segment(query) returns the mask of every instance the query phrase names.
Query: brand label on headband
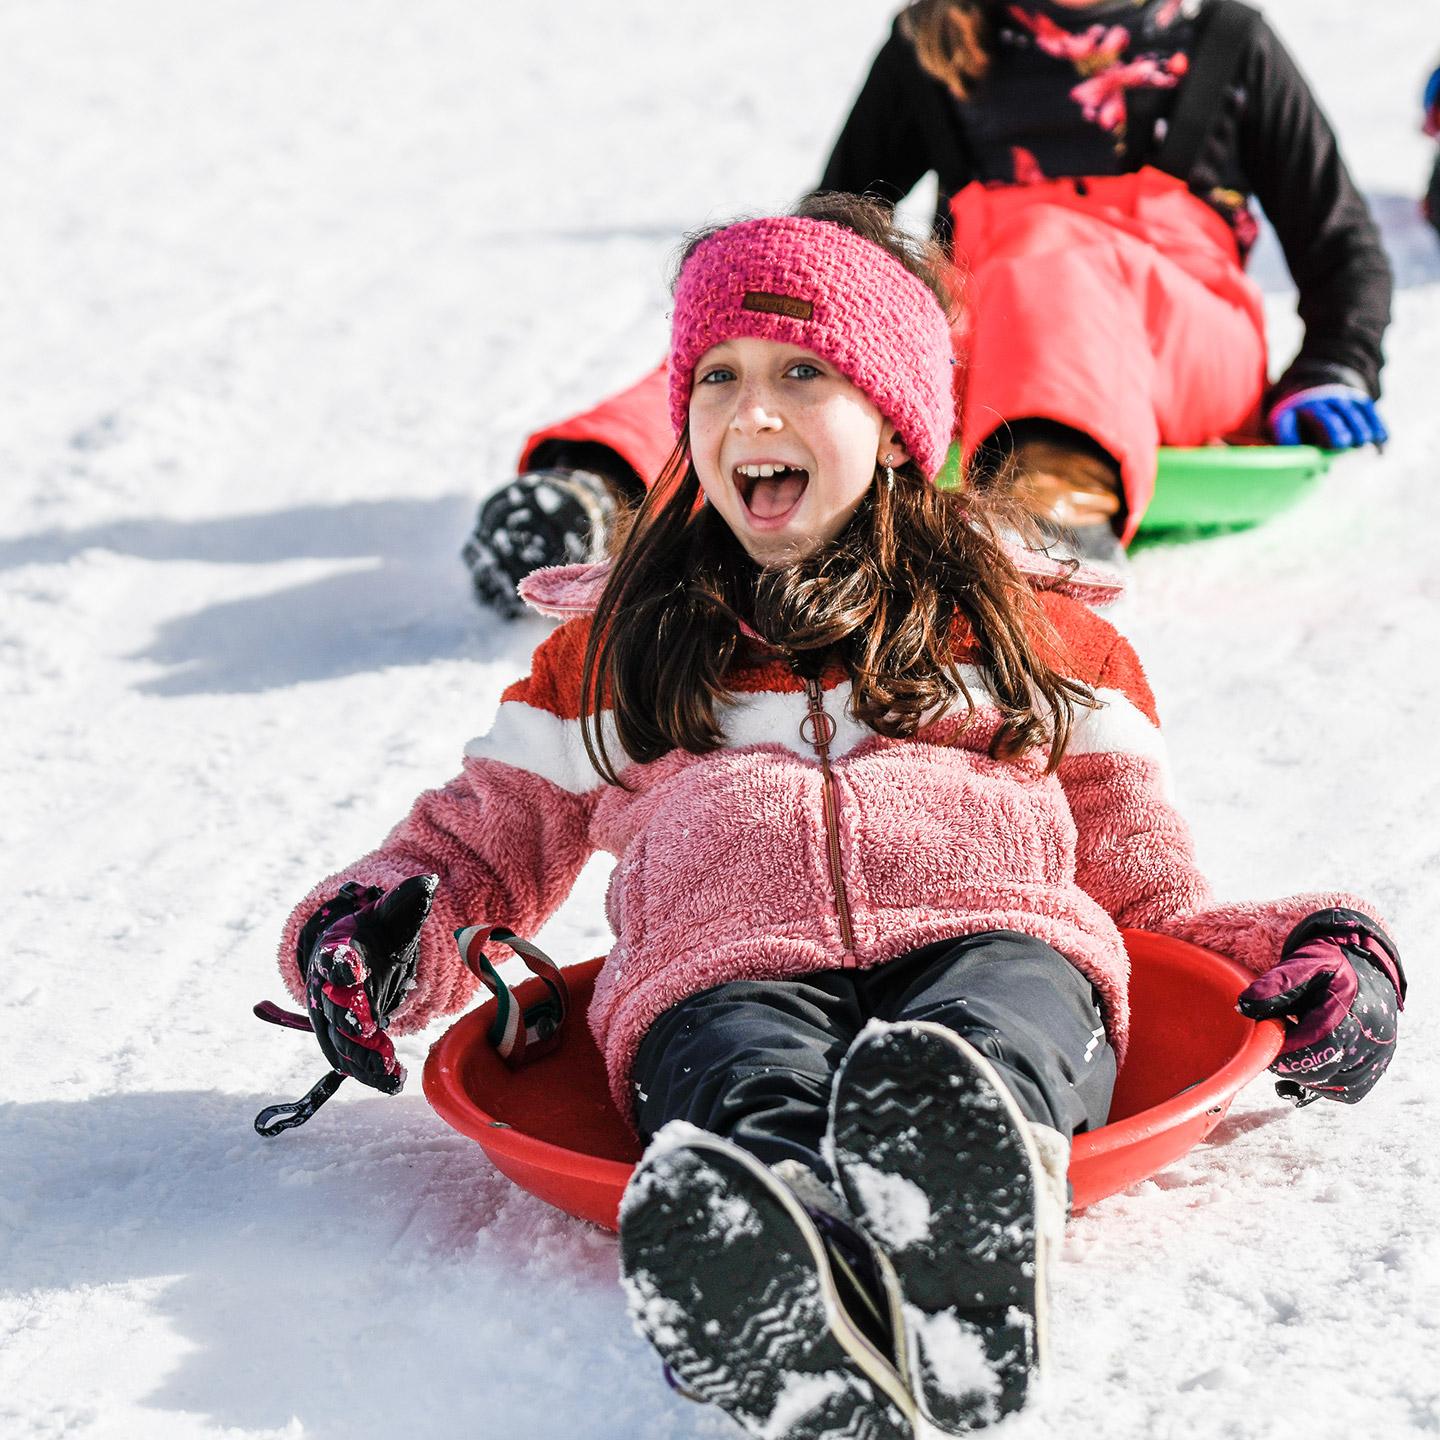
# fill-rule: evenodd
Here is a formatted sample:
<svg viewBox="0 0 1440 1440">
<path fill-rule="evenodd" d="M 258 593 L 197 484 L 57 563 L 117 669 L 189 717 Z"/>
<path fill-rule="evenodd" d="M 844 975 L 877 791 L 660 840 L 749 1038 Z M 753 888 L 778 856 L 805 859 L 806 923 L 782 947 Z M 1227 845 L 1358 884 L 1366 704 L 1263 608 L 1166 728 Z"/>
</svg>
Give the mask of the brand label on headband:
<svg viewBox="0 0 1440 1440">
<path fill-rule="evenodd" d="M 742 310 L 783 315 L 798 320 L 810 320 L 813 315 L 813 302 L 804 299 L 767 292 L 746 292 L 742 302 Z"/>
</svg>

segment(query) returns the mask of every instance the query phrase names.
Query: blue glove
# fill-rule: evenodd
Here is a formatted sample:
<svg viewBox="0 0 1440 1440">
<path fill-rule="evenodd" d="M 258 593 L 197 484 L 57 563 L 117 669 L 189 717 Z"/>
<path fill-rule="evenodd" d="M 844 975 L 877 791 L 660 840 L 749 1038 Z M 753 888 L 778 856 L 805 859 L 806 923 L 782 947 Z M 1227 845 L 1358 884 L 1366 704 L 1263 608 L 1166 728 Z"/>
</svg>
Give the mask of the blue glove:
<svg viewBox="0 0 1440 1440">
<path fill-rule="evenodd" d="M 1362 386 L 1337 379 L 1328 379 L 1317 383 L 1301 384 L 1286 391 L 1283 384 L 1269 404 L 1267 418 L 1272 435 L 1279 446 L 1314 442 L 1327 449 L 1340 450 L 1373 444 L 1380 450 L 1390 437 L 1373 399 Z"/>
<path fill-rule="evenodd" d="M 1425 115 L 1423 127 L 1425 133 L 1433 137 L 1440 137 L 1440 66 L 1428 78 L 1424 93 L 1423 104 Z"/>
</svg>

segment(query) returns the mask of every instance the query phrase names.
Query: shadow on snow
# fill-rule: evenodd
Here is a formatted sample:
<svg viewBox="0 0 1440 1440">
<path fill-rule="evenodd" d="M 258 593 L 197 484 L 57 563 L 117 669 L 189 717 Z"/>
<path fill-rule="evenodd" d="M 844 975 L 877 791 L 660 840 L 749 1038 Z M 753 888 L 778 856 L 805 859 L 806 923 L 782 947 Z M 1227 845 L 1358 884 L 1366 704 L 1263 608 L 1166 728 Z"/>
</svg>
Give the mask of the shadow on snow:
<svg viewBox="0 0 1440 1440">
<path fill-rule="evenodd" d="M 457 656 L 486 660 L 512 652 L 519 630 L 488 619 L 470 605 L 458 549 L 474 505 L 466 496 L 433 499 L 369 501 L 200 520 L 145 519 L 113 522 L 79 529 L 58 529 L 0 540 L 0 570 L 28 564 L 59 564 L 96 549 L 153 561 L 253 565 L 305 560 L 360 562 L 340 571 L 262 594 L 222 600 L 159 624 L 153 641 L 128 657 L 163 665 L 168 673 L 140 682 L 137 688 L 150 694 L 248 693 Z"/>
<path fill-rule="evenodd" d="M 151 1311 L 150 1333 L 174 1332 L 173 1367 L 144 1404 L 159 1411 L 204 1414 L 222 1426 L 281 1429 L 295 1416 L 314 1440 L 349 1440 L 356 1432 L 431 1437 L 494 1432 L 529 1416 L 534 1435 L 605 1436 L 616 1407 L 647 1440 L 695 1433 L 698 1412 L 669 1396 L 645 1347 L 631 1332 L 618 1288 L 614 1237 L 553 1211 L 494 1172 L 474 1144 L 446 1130 L 420 1097 L 337 1099 L 305 1132 L 262 1141 L 250 1128 L 255 1113 L 276 1097 L 181 1091 L 108 1096 L 81 1102 L 0 1105 L 0 1148 L 6 1156 L 5 1225 L 0 1226 L 0 1295 L 107 1287 L 163 1276 L 163 1289 L 133 1303 Z"/>
</svg>

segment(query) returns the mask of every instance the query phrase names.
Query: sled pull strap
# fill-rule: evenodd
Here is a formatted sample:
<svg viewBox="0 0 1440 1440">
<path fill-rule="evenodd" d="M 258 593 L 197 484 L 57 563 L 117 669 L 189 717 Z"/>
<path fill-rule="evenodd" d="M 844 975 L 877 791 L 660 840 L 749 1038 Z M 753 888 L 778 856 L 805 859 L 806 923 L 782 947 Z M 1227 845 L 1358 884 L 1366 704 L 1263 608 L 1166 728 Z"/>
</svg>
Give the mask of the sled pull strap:
<svg viewBox="0 0 1440 1440">
<path fill-rule="evenodd" d="M 496 999 L 496 1014 L 486 1036 L 505 1064 L 514 1069 L 555 1049 L 569 1009 L 568 987 L 559 967 L 540 949 L 503 926 L 471 926 L 454 931 L 463 964 L 489 989 Z M 522 1009 L 483 949 L 487 941 L 496 941 L 511 948 L 544 983 L 549 997 Z"/>
<path fill-rule="evenodd" d="M 311 1032 L 312 1026 L 307 1016 L 286 1010 L 272 1002 L 267 1000 L 255 1004 L 252 1008 L 252 1012 L 257 1018 L 278 1026 Z"/>
<path fill-rule="evenodd" d="M 285 1131 L 306 1123 L 322 1105 L 330 1099 L 346 1078 L 343 1073 L 332 1070 L 325 1075 L 298 1102 L 277 1104 L 265 1108 L 255 1117 L 254 1128 L 261 1137 L 272 1138 Z"/>
<path fill-rule="evenodd" d="M 254 1128 L 261 1137 L 272 1138 L 289 1129 L 305 1124 L 335 1093 L 347 1076 L 331 1069 L 297 1102 L 276 1104 L 265 1108 L 254 1118 Z M 306 1015 L 286 1010 L 268 1000 L 253 1005 L 253 1014 L 259 1019 L 281 1027 L 311 1032 L 313 1027 Z"/>
</svg>

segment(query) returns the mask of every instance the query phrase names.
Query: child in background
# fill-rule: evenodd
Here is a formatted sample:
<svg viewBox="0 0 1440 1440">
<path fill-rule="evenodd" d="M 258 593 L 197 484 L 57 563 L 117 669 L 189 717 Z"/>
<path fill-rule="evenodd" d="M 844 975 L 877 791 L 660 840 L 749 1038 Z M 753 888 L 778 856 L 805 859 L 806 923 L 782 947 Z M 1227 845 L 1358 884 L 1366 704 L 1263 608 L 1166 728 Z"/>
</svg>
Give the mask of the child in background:
<svg viewBox="0 0 1440 1440">
<path fill-rule="evenodd" d="M 1427 81 L 1424 93 L 1424 117 L 1421 127 L 1427 136 L 1440 141 L 1440 67 L 1436 68 Z M 1440 232 L 1440 154 L 1437 154 L 1426 196 L 1422 204 L 1422 212 L 1431 225 Z"/>
<path fill-rule="evenodd" d="M 939 174 L 935 233 L 949 244 L 965 301 L 954 343 L 964 362 L 959 437 L 974 474 L 1011 489 L 1064 536 L 1070 552 L 1113 560 L 1137 529 L 1154 489 L 1158 445 L 1195 445 L 1248 428 L 1284 445 L 1308 442 L 1340 449 L 1385 441 L 1376 405 L 1392 282 L 1378 232 L 1307 82 L 1260 14 L 1230 0 L 912 0 L 877 56 L 820 179 L 819 189 L 869 194 L 893 206 L 930 170 Z M 655 477 L 669 447 L 663 371 L 627 391 L 530 437 L 519 460 L 522 473 L 485 502 L 466 553 L 478 599 L 508 614 L 517 607 L 514 583 L 536 565 L 599 556 L 616 509 Z M 1268 386 L 1262 296 L 1242 267 L 1257 230 L 1253 200 L 1272 221 L 1297 288 L 1305 340 L 1278 380 Z"/>
<path fill-rule="evenodd" d="M 1277 1067 L 1304 1093 L 1358 1100 L 1389 1064 L 1403 982 L 1396 951 L 1363 902 L 1337 893 L 1217 907 L 1166 789 L 1162 743 L 1144 674 L 1127 642 L 1087 606 L 1085 574 L 1006 545 L 987 499 L 935 489 L 953 423 L 949 329 L 937 260 L 865 201 L 832 197 L 702 234 L 685 251 L 674 297 L 668 409 L 679 441 L 612 564 L 535 576 L 530 589 L 571 618 L 548 636 L 451 783 L 423 795 L 378 850 L 317 886 L 290 918 L 281 964 L 333 1065 L 387 1092 L 403 1081 L 389 1037 L 462 1006 L 475 988 L 450 935 L 472 921 L 532 932 L 562 902 L 594 849 L 616 856 L 607 909 L 616 937 L 589 1011 L 616 1104 L 650 1145 L 621 1203 L 620 1260 L 633 1315 L 679 1385 L 768 1440 L 912 1436 L 922 1421 L 960 1435 L 1022 1406 L 1046 1350 L 1046 1272 L 1063 1232 L 1070 1137 L 1104 1123 L 1128 1032 L 1127 964 L 1118 926 L 1141 926 L 1213 947 L 1257 974 L 1241 1001 L 1248 1013 L 1290 1017 L 1291 1038 Z"/>
</svg>

